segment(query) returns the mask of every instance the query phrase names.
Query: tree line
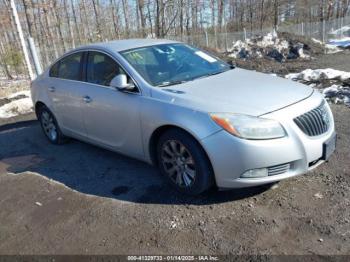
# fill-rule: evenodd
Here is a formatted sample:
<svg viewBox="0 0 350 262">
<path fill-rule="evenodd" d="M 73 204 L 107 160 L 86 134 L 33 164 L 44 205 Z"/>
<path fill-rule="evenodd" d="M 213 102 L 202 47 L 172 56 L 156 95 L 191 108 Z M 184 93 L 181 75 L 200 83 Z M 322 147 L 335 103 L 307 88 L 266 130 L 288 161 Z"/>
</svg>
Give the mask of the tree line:
<svg viewBox="0 0 350 262">
<path fill-rule="evenodd" d="M 76 46 L 86 43 L 116 39 L 153 37 L 162 38 L 174 38 L 181 39 L 195 36 L 206 32 L 214 36 L 220 33 L 247 30 L 261 30 L 266 27 L 320 21 L 343 17 L 349 14 L 350 0 L 15 0 L 22 26 L 26 36 L 32 36 L 40 51 L 41 63 L 45 66 L 61 54 Z M 23 69 L 18 37 L 10 9 L 9 0 L 0 0 L 0 50 L 1 68 L 6 77 L 11 78 L 15 74 L 20 74 Z"/>
</svg>

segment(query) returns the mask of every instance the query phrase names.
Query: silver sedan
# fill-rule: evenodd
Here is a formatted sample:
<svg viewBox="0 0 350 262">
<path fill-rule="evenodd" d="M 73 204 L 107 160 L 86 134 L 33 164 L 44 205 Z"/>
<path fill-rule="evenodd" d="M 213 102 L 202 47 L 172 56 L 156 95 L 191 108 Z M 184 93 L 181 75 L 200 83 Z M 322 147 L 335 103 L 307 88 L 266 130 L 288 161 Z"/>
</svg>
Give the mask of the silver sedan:
<svg viewBox="0 0 350 262">
<path fill-rule="evenodd" d="M 335 149 L 336 138 L 332 113 L 327 103 L 320 93 L 307 86 L 277 77 L 237 68 L 202 50 L 179 42 L 165 40 L 135 39 L 88 45 L 68 52 L 52 64 L 45 72 L 32 82 L 31 90 L 37 116 L 48 139 L 55 144 L 60 144 L 72 137 L 154 164 L 167 179 L 181 192 L 191 194 L 200 194 L 215 185 L 220 188 L 233 188 L 254 186 L 270 183 L 305 173 L 328 159 Z"/>
</svg>

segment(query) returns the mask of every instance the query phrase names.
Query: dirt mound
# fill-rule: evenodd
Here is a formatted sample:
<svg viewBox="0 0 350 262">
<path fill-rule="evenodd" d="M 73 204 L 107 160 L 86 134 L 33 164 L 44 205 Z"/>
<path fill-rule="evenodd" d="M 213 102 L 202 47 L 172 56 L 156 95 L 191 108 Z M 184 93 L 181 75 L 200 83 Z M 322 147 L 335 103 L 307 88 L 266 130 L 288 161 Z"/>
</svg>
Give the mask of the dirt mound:
<svg viewBox="0 0 350 262">
<path fill-rule="evenodd" d="M 329 101 L 339 104 L 344 104 L 350 107 L 350 72 L 336 70 L 329 68 L 325 69 L 318 69 L 314 70 L 310 69 L 307 69 L 299 73 L 289 74 L 285 76 L 288 79 L 294 80 L 311 86 L 314 88 L 319 89 Z"/>
<path fill-rule="evenodd" d="M 274 32 L 263 36 L 257 36 L 245 41 L 237 40 L 239 41 L 234 42 L 232 47 L 227 54 L 230 57 L 235 59 L 252 60 L 264 59 L 276 61 L 282 63 L 291 60 L 299 59 L 304 60 L 309 60 L 313 57 L 325 53 L 325 46 L 313 40 L 300 36 L 293 35 L 289 33 L 278 33 Z"/>
<path fill-rule="evenodd" d="M 291 45 L 292 46 L 296 45 L 301 44 L 304 46 L 304 50 L 306 50 L 311 56 L 315 56 L 323 54 L 327 51 L 324 45 L 320 42 L 315 41 L 312 39 L 303 36 L 295 35 L 290 33 L 284 32 L 279 32 L 278 34 L 279 38 L 287 40 Z"/>
</svg>

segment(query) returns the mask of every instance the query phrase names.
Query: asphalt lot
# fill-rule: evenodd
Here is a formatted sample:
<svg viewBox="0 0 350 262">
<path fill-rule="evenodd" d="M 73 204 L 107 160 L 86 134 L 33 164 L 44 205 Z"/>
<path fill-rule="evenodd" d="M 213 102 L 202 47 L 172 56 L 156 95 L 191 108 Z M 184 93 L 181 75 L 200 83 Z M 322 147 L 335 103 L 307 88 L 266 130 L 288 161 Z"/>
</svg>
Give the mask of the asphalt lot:
<svg viewBox="0 0 350 262">
<path fill-rule="evenodd" d="M 50 145 L 44 136 L 37 121 L 32 120 L 33 114 L 0 122 L 0 254 L 186 254 L 350 254 L 350 110 L 344 106 L 332 106 L 339 136 L 337 150 L 329 161 L 306 175 L 284 181 L 276 185 L 220 192 L 214 190 L 200 197 L 183 196 L 172 190 L 154 168 L 144 163 L 74 140 L 63 146 Z"/>
</svg>

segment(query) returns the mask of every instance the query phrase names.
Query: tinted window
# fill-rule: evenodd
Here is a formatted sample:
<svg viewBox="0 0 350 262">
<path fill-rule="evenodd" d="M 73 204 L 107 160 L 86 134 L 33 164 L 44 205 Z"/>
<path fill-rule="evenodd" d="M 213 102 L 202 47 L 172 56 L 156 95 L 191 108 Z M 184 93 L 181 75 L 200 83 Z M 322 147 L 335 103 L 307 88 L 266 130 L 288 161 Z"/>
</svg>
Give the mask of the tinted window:
<svg viewBox="0 0 350 262">
<path fill-rule="evenodd" d="M 88 82 L 101 85 L 109 86 L 111 81 L 114 77 L 122 72 L 118 65 L 112 58 L 107 55 L 97 52 L 89 52 L 87 66 L 87 82 Z"/>
<path fill-rule="evenodd" d="M 66 57 L 61 60 L 60 59 L 58 70 L 58 77 L 60 78 L 72 80 L 80 80 L 80 68 L 82 56 L 82 53 L 76 53 Z"/>
<path fill-rule="evenodd" d="M 58 62 L 52 66 L 50 70 L 49 75 L 51 77 L 58 77 L 58 74 L 59 62 Z"/>
</svg>

